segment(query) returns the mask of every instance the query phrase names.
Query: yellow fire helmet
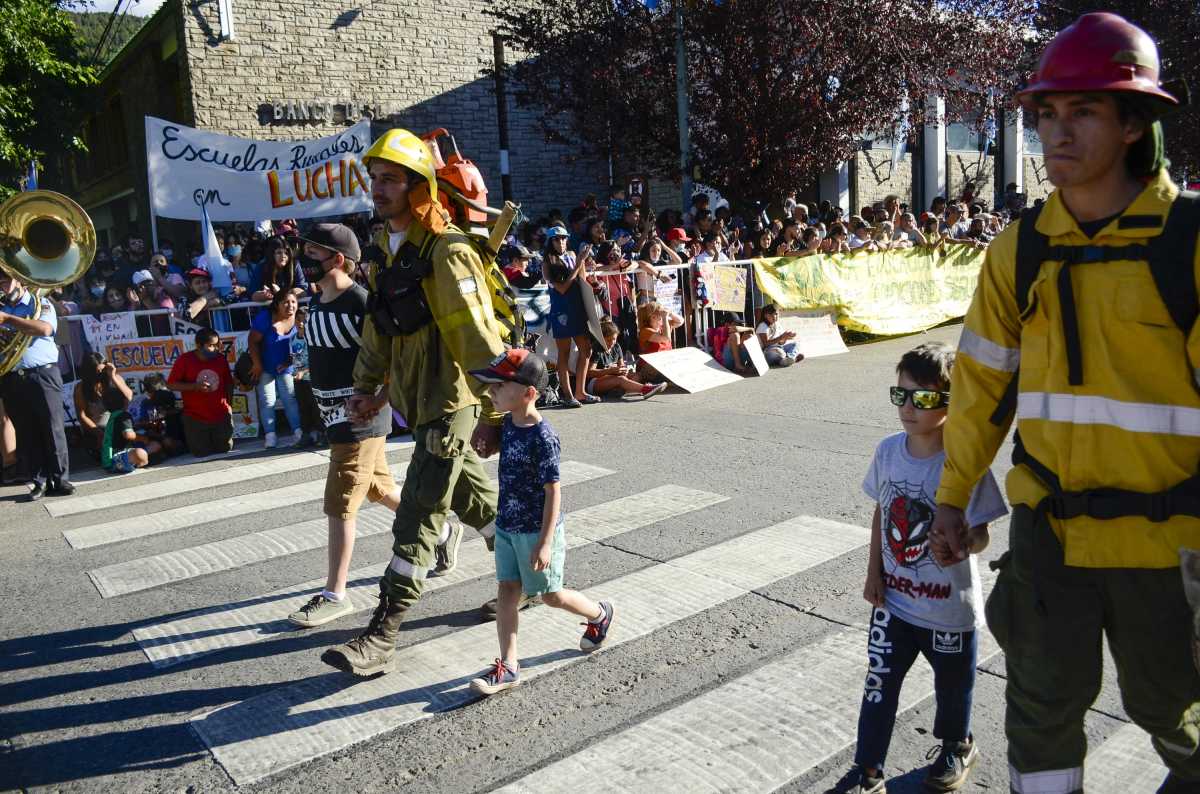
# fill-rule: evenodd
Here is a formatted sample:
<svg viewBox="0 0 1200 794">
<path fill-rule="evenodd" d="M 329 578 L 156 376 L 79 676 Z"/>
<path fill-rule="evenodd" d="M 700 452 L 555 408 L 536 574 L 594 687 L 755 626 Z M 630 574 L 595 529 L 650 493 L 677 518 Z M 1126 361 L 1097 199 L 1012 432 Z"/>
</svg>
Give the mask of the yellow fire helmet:
<svg viewBox="0 0 1200 794">
<path fill-rule="evenodd" d="M 437 197 L 437 179 L 433 157 L 426 143 L 409 131 L 401 128 L 392 128 L 374 142 L 362 159 L 363 164 L 369 168 L 371 159 L 377 158 L 401 165 L 423 176 L 428 183 L 431 197 L 436 203 Z"/>
</svg>

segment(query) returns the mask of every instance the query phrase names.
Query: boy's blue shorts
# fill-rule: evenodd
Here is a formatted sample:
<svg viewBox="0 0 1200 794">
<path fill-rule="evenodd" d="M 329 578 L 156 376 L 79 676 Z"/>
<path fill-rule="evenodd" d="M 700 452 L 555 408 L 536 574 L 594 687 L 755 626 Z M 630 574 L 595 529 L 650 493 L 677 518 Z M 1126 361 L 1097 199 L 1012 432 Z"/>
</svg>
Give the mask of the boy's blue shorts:
<svg viewBox="0 0 1200 794">
<path fill-rule="evenodd" d="M 511 533 L 497 529 L 495 535 L 495 560 L 497 581 L 520 581 L 525 595 L 532 596 L 561 591 L 565 558 L 565 529 L 561 520 L 555 529 L 551 547 L 551 557 L 549 566 L 545 570 L 538 572 L 531 567 L 530 559 L 537 545 L 540 533 Z"/>
</svg>

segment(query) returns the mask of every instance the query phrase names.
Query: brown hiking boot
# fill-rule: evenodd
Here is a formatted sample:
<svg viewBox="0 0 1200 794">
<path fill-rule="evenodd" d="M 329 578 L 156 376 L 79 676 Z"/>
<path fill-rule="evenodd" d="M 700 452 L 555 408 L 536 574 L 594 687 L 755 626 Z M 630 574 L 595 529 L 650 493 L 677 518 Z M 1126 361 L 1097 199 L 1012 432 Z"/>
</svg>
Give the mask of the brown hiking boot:
<svg viewBox="0 0 1200 794">
<path fill-rule="evenodd" d="M 327 649 L 322 655 L 321 660 L 339 670 L 361 676 L 368 676 L 387 671 L 395 652 L 400 626 L 408 607 L 389 598 L 381 581 L 379 602 L 364 632 L 356 638 L 342 645 Z"/>
</svg>

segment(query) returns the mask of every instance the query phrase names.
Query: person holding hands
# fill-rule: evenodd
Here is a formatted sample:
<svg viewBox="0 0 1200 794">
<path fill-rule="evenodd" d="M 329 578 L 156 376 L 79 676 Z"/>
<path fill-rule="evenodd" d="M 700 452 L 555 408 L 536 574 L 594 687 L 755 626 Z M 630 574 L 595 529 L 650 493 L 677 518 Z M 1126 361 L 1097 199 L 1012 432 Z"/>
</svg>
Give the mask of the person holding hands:
<svg viewBox="0 0 1200 794">
<path fill-rule="evenodd" d="M 561 511 L 560 446 L 559 437 L 536 409 L 536 400 L 550 379 L 543 359 L 526 349 L 514 348 L 495 358 L 488 367 L 469 371 L 474 378 L 486 384 L 495 410 L 506 413 L 501 432 L 498 513 L 496 517 L 495 558 L 498 587 L 497 629 L 501 653 L 491 669 L 469 683 L 472 691 L 489 696 L 520 684 L 520 664 L 517 652 L 518 614 L 522 593 L 527 597 L 541 596 L 544 604 L 584 617 L 586 628 L 579 645 L 585 654 L 600 649 L 607 639 L 615 613 L 611 602 L 595 602 L 583 594 L 563 587 L 566 541 Z"/>
</svg>

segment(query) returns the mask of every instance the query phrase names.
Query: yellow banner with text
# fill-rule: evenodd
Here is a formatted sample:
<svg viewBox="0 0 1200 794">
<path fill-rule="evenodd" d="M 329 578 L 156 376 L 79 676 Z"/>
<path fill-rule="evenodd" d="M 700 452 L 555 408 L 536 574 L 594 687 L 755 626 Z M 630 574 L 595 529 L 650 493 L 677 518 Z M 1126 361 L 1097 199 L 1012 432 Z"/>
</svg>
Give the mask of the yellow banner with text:
<svg viewBox="0 0 1200 794">
<path fill-rule="evenodd" d="M 832 310 L 843 328 L 878 335 L 894 335 L 921 331 L 965 314 L 975 291 L 985 254 L 984 250 L 971 245 L 950 243 L 934 248 L 921 247 L 874 253 L 840 254 L 821 254 L 803 257 L 786 257 L 755 260 L 753 265 L 758 289 L 781 310 Z"/>
</svg>

